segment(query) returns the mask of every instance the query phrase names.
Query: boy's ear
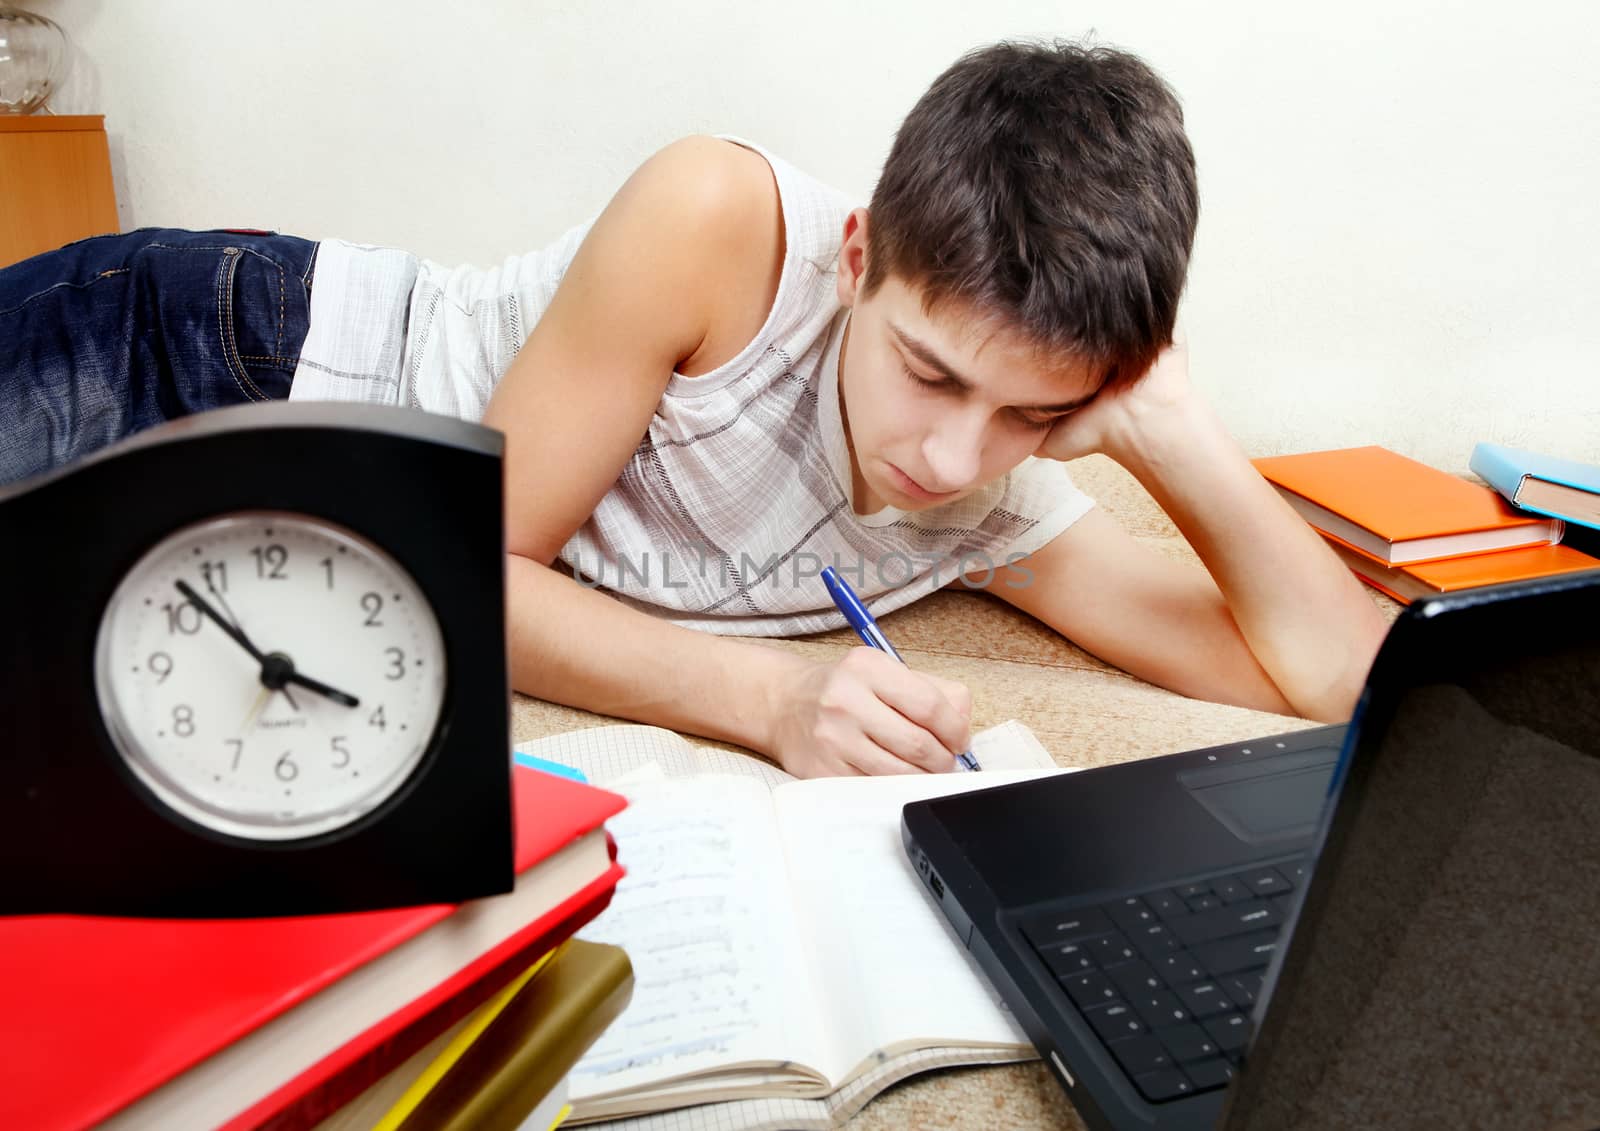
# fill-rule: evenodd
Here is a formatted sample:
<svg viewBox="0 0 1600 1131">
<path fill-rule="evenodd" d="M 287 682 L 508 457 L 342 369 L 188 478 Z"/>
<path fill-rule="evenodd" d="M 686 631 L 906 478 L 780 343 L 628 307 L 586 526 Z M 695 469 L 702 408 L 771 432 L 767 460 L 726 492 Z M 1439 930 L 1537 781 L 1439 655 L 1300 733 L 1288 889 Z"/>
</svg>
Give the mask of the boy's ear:
<svg viewBox="0 0 1600 1131">
<path fill-rule="evenodd" d="M 836 281 L 838 296 L 842 305 L 852 307 L 859 296 L 866 269 L 867 237 L 869 216 L 867 208 L 859 207 L 850 212 L 844 221 L 843 240 L 839 253 L 839 263 Z"/>
</svg>

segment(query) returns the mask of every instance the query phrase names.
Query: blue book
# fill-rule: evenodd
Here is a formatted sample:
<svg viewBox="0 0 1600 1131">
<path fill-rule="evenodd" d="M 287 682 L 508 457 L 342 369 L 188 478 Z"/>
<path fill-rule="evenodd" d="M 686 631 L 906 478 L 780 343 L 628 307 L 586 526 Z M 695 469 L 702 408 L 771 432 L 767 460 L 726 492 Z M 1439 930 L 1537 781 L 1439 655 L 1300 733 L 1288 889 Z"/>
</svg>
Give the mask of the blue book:
<svg viewBox="0 0 1600 1131">
<path fill-rule="evenodd" d="M 1523 509 L 1592 528 L 1600 528 L 1600 467 L 1491 443 L 1477 443 L 1468 462 L 1470 469 L 1514 505 Z"/>
</svg>

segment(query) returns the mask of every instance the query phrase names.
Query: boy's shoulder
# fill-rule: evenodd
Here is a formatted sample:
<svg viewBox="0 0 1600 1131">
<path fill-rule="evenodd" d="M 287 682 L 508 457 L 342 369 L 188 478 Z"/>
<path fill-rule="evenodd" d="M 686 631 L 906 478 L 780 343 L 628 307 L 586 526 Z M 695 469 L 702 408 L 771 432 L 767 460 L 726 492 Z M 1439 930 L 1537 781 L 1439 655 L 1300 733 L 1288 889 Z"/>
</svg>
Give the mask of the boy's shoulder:
<svg viewBox="0 0 1600 1131">
<path fill-rule="evenodd" d="M 690 376 L 711 371 L 740 352 L 761 331 L 781 282 L 786 244 L 782 202 L 772 166 L 761 153 L 734 142 L 703 135 L 691 135 L 668 144 L 647 160 L 620 193 L 643 193 L 669 241 L 681 247 L 686 237 L 704 270 L 703 283 L 710 305 L 706 335 L 692 355 L 680 360 L 678 371 Z"/>
<path fill-rule="evenodd" d="M 731 141 L 706 135 L 689 135 L 665 145 L 642 164 L 623 191 L 636 185 L 681 221 L 693 223 L 696 228 L 717 229 L 733 235 L 746 229 L 768 227 L 781 219 L 781 207 L 771 165 L 760 153 Z"/>
</svg>

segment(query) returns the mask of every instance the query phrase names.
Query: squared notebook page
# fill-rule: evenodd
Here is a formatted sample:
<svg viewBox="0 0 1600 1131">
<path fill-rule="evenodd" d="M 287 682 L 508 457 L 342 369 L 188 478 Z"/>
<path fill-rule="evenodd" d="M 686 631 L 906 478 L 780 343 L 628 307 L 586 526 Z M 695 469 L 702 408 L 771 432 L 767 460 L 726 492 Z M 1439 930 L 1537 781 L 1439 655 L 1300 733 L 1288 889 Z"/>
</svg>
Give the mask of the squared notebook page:
<svg viewBox="0 0 1600 1131">
<path fill-rule="evenodd" d="M 756 778 L 715 774 L 668 778 L 652 762 L 611 779 L 630 806 L 607 822 L 625 872 L 607 909 L 578 933 L 580 938 L 623 946 L 634 967 L 632 1002 L 587 1051 L 569 1077 L 574 1102 L 602 1100 L 609 1093 L 633 1091 L 690 1074 L 745 1064 L 817 1063 L 822 1046 L 800 938 L 783 877 L 785 865 L 768 787 Z"/>
<path fill-rule="evenodd" d="M 829 1049 L 822 1069 L 834 1082 L 850 1079 L 881 1057 L 917 1047 L 962 1046 L 1026 1051 L 1028 1039 L 929 896 L 905 855 L 900 828 L 902 807 L 908 802 L 1067 772 L 1053 768 L 968 774 L 808 780 L 786 784 L 774 793 L 781 840 L 788 855 L 788 887 L 798 921 L 806 932 L 806 954 L 814 965 L 813 982 L 825 988 L 820 1002 Z"/>
<path fill-rule="evenodd" d="M 665 728 L 637 725 L 613 725 L 576 730 L 517 745 L 514 750 L 580 770 L 592 784 L 606 788 L 653 764 L 666 777 L 724 774 L 757 778 L 771 788 L 796 778 L 757 756 L 706 745 Z M 984 770 L 1054 769 L 1056 764 L 1031 730 L 1017 720 L 1010 720 L 973 735 L 972 751 Z"/>
</svg>

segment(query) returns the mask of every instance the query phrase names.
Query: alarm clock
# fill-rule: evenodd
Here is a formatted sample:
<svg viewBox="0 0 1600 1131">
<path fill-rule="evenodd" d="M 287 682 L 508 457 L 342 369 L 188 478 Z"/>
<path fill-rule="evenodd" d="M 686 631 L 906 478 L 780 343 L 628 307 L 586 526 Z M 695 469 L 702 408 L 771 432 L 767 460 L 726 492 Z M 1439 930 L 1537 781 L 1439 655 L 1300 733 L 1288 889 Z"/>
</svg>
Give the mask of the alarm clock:
<svg viewBox="0 0 1600 1131">
<path fill-rule="evenodd" d="M 478 425 L 401 408 L 316 402 L 271 402 L 206 412 L 152 428 L 66 468 L 0 490 L 0 581 L 10 608 L 0 714 L 8 748 L 0 753 L 0 914 L 59 912 L 148 916 L 225 917 L 326 913 L 462 900 L 510 890 L 513 881 L 508 676 L 504 622 L 501 434 Z"/>
</svg>

